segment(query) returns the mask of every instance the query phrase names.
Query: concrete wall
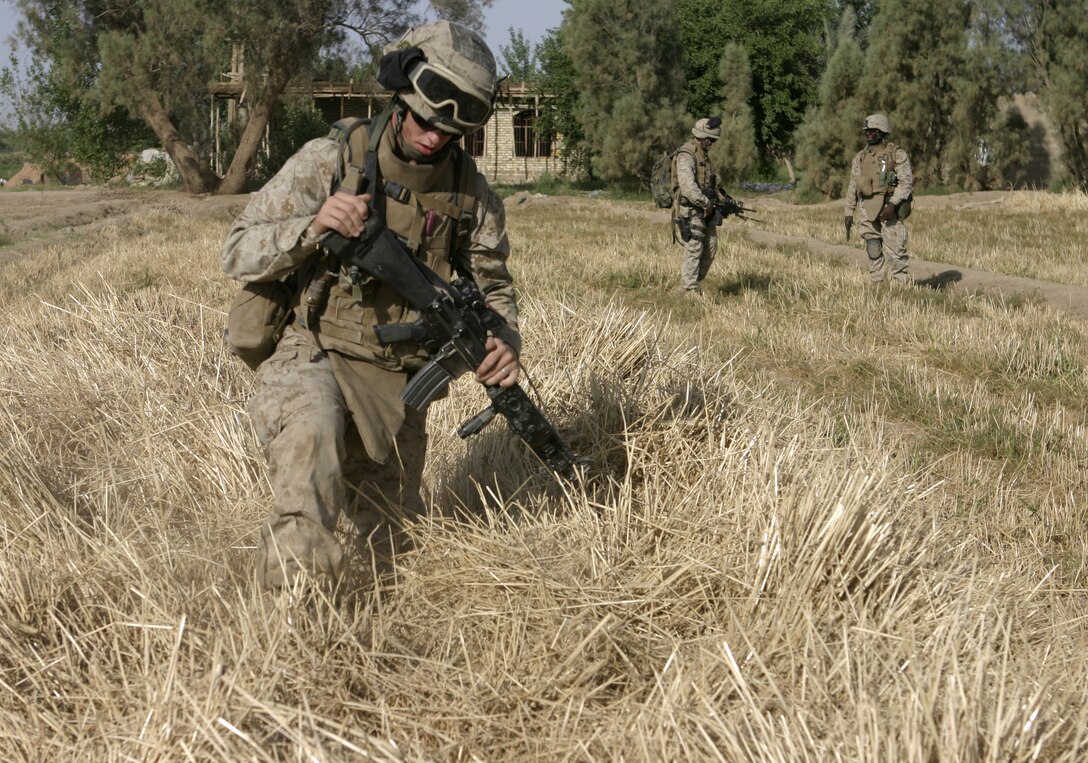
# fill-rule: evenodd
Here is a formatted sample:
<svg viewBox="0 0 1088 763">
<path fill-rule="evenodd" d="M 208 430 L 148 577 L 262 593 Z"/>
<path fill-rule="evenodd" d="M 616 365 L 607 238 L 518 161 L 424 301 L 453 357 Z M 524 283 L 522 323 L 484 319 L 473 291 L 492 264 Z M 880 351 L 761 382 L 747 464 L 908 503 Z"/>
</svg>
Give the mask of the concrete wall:
<svg viewBox="0 0 1088 763">
<path fill-rule="evenodd" d="M 500 104 L 483 130 L 483 153 L 475 157 L 478 168 L 490 182 L 517 184 L 536 181 L 544 172 L 558 177 L 564 173 L 563 163 L 558 157 L 558 141 L 552 140 L 550 155 L 537 157 L 516 156 L 515 145 L 514 115 L 525 110 L 522 104 Z"/>
</svg>

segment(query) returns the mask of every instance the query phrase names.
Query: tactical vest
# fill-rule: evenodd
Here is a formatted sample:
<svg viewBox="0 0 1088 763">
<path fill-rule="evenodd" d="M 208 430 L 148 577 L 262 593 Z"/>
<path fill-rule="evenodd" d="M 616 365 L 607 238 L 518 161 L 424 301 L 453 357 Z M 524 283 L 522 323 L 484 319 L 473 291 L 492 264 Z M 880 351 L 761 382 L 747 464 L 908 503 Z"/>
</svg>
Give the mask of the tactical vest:
<svg viewBox="0 0 1088 763">
<path fill-rule="evenodd" d="M 454 263 L 459 249 L 470 234 L 475 220 L 476 165 L 456 143 L 438 162 L 413 164 L 396 156 L 394 130 L 384 128 L 378 138 L 379 187 L 373 203 L 383 209 L 387 227 L 402 240 L 410 251 L 445 280 L 449 280 L 455 266 L 467 273 L 468 263 Z M 311 326 L 322 348 L 369 361 L 386 370 L 418 370 L 429 360 L 426 352 L 414 342 L 398 342 L 384 347 L 377 341 L 374 325 L 417 321 L 420 317 L 395 290 L 366 273 L 353 283 L 343 262 L 335 283 L 330 287 L 325 307 L 315 325 Z M 347 140 L 341 136 L 340 176 L 333 181 L 332 193 L 340 184 L 339 178 L 362 180 L 362 162 L 370 142 L 369 126 L 353 120 L 346 125 L 339 123 L 330 137 L 347 127 Z"/>
<path fill-rule="evenodd" d="M 708 154 L 700 148 L 694 139 L 684 144 L 677 149 L 676 154 L 685 153 L 693 157 L 695 169 L 695 183 L 706 193 L 717 186 L 717 180 L 710 163 Z M 677 204 L 688 204 L 680 199 L 678 174 L 676 170 L 676 156 L 673 157 L 673 174 L 674 196 L 677 200 Z"/>
<path fill-rule="evenodd" d="M 896 163 L 895 156 L 898 147 L 894 143 L 887 142 L 874 146 L 869 146 L 862 150 L 859 159 L 860 174 L 856 179 L 857 194 L 863 198 L 868 198 L 878 195 L 885 195 L 893 193 L 897 180 L 895 168 Z"/>
</svg>

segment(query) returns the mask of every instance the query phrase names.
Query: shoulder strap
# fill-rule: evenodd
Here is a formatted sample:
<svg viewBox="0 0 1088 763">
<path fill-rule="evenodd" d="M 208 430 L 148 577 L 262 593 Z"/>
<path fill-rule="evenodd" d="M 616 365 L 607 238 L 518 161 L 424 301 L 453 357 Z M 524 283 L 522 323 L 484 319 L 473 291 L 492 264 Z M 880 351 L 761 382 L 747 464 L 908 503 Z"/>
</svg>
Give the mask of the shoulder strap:
<svg viewBox="0 0 1088 763">
<path fill-rule="evenodd" d="M 382 135 L 392 115 L 392 103 L 374 119 L 351 117 L 340 120 L 333 124 L 329 138 L 337 141 L 340 148 L 340 157 L 333 180 L 331 192 L 343 190 L 357 195 L 367 189 L 377 197 L 382 191 L 378 181 L 377 149 Z"/>
<path fill-rule="evenodd" d="M 474 160 L 462 146 L 457 143 L 454 147 L 455 155 L 454 178 L 455 197 L 453 202 L 458 208 L 457 229 L 451 241 L 450 261 L 462 276 L 473 278 L 470 262 L 460 256 L 461 247 L 469 239 L 475 219 L 476 201 L 476 180 L 477 168 Z"/>
</svg>

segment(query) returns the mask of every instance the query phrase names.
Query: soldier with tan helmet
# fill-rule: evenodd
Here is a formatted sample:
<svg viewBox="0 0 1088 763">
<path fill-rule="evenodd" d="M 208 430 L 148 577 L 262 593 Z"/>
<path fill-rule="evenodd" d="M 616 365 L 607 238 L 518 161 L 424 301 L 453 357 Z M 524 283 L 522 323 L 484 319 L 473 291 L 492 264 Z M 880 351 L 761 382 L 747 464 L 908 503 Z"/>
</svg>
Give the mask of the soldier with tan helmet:
<svg viewBox="0 0 1088 763">
<path fill-rule="evenodd" d="M 497 91 L 496 61 L 481 36 L 463 26 L 443 21 L 409 30 L 380 60 L 378 82 L 394 94 L 388 108 L 369 125 L 350 133 L 377 147 L 378 182 L 359 196 L 341 184 L 346 171 L 358 171 L 347 144 L 332 136 L 306 143 L 251 200 L 232 226 L 220 256 L 226 274 L 242 282 L 271 282 L 296 273 L 295 321 L 287 327 L 273 354 L 258 367 L 255 390 L 247 406 L 258 437 L 267 451 L 274 506 L 260 533 L 258 575 L 264 587 L 282 588 L 313 575 L 338 576 L 345 553 L 335 533 L 342 511 L 353 521 L 359 551 L 386 561 L 400 546 L 404 526 L 425 509 L 420 493 L 427 439 L 425 414 L 406 407 L 398 397 L 410 375 L 427 361 L 427 353 L 412 340 L 380 343 L 374 325 L 411 322 L 420 317 L 388 284 L 349 270 L 318 244 L 328 230 L 352 238 L 360 235 L 372 204 L 383 212 L 386 224 L 415 256 L 448 281 L 453 271 L 474 278 L 489 306 L 508 321 L 487 340 L 488 355 L 475 371 L 478 382 L 511 386 L 519 377 L 517 314 L 503 204 L 456 140 L 483 126 L 491 114 Z"/>
<path fill-rule="evenodd" d="M 677 291 L 686 295 L 697 294 L 716 256 L 718 243 L 716 226 L 708 223 L 714 211 L 713 205 L 719 191 L 718 180 L 709 161 L 708 150 L 721 136 L 721 119 L 717 117 L 699 119 L 691 130 L 692 138 L 677 149 L 674 159 L 673 220 L 684 250 L 681 268 L 681 284 Z"/>
<path fill-rule="evenodd" d="M 869 273 L 872 283 L 882 283 L 885 278 L 885 265 L 892 280 L 898 283 L 909 283 L 908 269 L 908 229 L 905 222 L 911 211 L 913 175 L 910 161 L 905 149 L 887 140 L 892 131 L 887 116 L 878 113 L 867 116 L 862 125 L 867 146 L 853 158 L 848 189 L 844 200 L 845 212 L 844 222 L 847 239 L 856 216 L 859 235 L 865 243 L 869 264 Z"/>
</svg>

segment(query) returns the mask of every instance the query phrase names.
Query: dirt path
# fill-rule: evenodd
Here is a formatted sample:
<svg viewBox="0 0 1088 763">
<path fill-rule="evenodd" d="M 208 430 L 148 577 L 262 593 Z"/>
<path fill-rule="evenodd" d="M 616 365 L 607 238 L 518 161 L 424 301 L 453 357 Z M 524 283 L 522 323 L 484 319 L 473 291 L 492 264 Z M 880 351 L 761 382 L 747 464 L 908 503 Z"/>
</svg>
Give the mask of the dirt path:
<svg viewBox="0 0 1088 763">
<path fill-rule="evenodd" d="M 29 254 L 75 233 L 82 234 L 92 233 L 103 226 L 119 223 L 132 216 L 152 210 L 169 211 L 230 219 L 243 208 L 249 196 L 197 196 L 170 190 L 146 190 L 100 187 L 86 187 L 53 190 L 47 189 L 0 189 L 0 243 L 0 261 Z"/>
<path fill-rule="evenodd" d="M 148 190 L 96 187 L 71 189 L 0 189 L 0 243 L 0 261 L 26 255 L 75 233 L 91 233 L 102 226 L 123 221 L 127 217 L 157 209 L 225 220 L 231 220 L 245 205 L 249 195 L 223 196 L 196 196 L 171 190 Z M 1088 320 L 1088 288 L 1073 286 L 976 270 L 943 263 L 934 263 L 912 258 L 910 268 L 913 277 L 920 285 L 935 288 L 974 291 L 1037 299 L 1058 310 L 1065 311 L 1083 320 Z M 833 244 L 806 237 L 774 233 L 750 227 L 744 231 L 753 244 L 769 246 L 782 244 L 803 246 L 816 255 L 838 258 L 865 270 L 868 261 L 860 246 Z M 619 205 L 630 215 L 632 204 L 584 198 L 542 197 L 520 194 L 507 200 L 508 208 L 522 204 L 575 205 Z M 991 194 L 958 194 L 948 197 L 920 197 L 919 204 L 982 204 L 994 202 L 997 196 Z M 665 212 L 640 206 L 636 214 L 666 221 Z M 769 199 L 759 201 L 762 207 L 780 206 L 782 202 Z"/>
<path fill-rule="evenodd" d="M 977 270 L 945 263 L 934 263 L 911 257 L 909 266 L 911 276 L 918 285 L 932 288 L 960 290 L 1038 299 L 1055 309 L 1065 311 L 1083 320 L 1088 320 L 1088 288 L 1063 285 L 1056 283 Z M 832 244 L 819 240 L 801 236 L 781 234 L 750 228 L 744 232 L 753 243 L 770 246 L 783 244 L 804 246 L 812 253 L 822 256 L 834 257 L 851 263 L 867 271 L 868 263 L 865 251 L 858 246 Z"/>
</svg>

